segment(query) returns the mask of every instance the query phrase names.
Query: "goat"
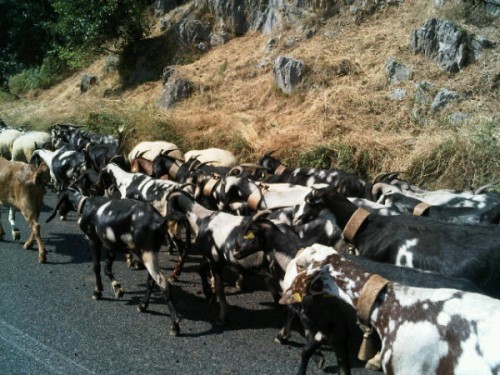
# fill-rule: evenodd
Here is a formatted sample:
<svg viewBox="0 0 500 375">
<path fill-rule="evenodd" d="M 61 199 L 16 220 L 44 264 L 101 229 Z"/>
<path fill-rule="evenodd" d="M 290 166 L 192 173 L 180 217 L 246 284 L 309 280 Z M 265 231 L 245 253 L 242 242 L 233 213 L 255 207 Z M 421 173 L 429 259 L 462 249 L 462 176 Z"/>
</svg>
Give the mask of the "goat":
<svg viewBox="0 0 500 375">
<path fill-rule="evenodd" d="M 11 151 L 13 143 L 15 139 L 22 135 L 22 132 L 16 129 L 6 128 L 0 129 L 0 156 L 2 156 L 9 161 L 12 157 Z"/>
<path fill-rule="evenodd" d="M 118 129 L 119 138 L 109 135 L 98 134 L 83 130 L 81 126 L 77 126 L 72 124 L 59 124 L 51 127 L 51 140 L 54 147 L 58 148 L 65 144 L 72 148 L 80 150 L 82 149 L 91 143 L 112 145 L 119 146 L 124 129 L 121 125 Z"/>
<path fill-rule="evenodd" d="M 304 212 L 298 215 L 306 220 L 309 211 L 327 208 L 335 215 L 338 225 L 343 231 L 345 238 L 355 246 L 360 255 L 372 259 L 407 267 L 413 267 L 433 271 L 452 276 L 467 278 L 473 282 L 486 294 L 493 297 L 500 297 L 500 233 L 495 225 L 484 225 L 478 226 L 444 223 L 427 218 L 408 215 L 392 216 L 380 216 L 360 209 L 348 200 L 340 196 L 333 189 L 319 189 L 313 191 L 306 199 L 307 204 L 303 206 Z"/>
<path fill-rule="evenodd" d="M 67 150 L 63 147 L 56 151 L 52 151 L 43 149 L 34 150 L 29 163 L 33 163 L 37 158 L 41 158 L 46 163 L 50 170 L 50 174 L 55 185 L 56 190 L 60 191 L 81 175 L 86 170 L 84 154 L 80 152 L 72 150 Z"/>
<path fill-rule="evenodd" d="M 360 178 L 347 172 L 339 170 L 330 170 L 307 168 L 288 168 L 277 159 L 272 156 L 273 151 L 269 151 L 259 160 L 259 164 L 265 167 L 272 175 L 264 181 L 271 183 L 287 183 L 306 186 L 311 186 L 319 184 L 326 184 L 335 188 L 338 193 L 346 197 L 360 197 L 371 198 L 371 185 Z"/>
<path fill-rule="evenodd" d="M 49 133 L 40 131 L 30 131 L 21 135 L 15 139 L 13 143 L 11 152 L 12 156 L 12 160 L 25 162 L 26 163 L 30 160 L 33 153 L 38 148 L 43 145 L 51 142 L 51 136 Z"/>
<path fill-rule="evenodd" d="M 9 161 L 0 156 L 0 202 L 10 205 L 9 218 L 14 239 L 19 239 L 19 231 L 16 227 L 15 222 L 15 208 L 19 209 L 29 225 L 31 231 L 28 239 L 23 246 L 26 249 L 31 248 L 35 239 L 38 247 L 38 260 L 41 264 L 46 262 L 46 251 L 40 233 L 40 226 L 38 222 L 39 215 L 43 204 L 43 197 L 45 193 L 45 185 L 48 181 L 48 168 L 44 162 L 36 169 L 31 165 L 21 162 Z M 2 239 L 5 232 L 0 222 L 0 240 Z"/>
<path fill-rule="evenodd" d="M 400 193 L 413 198 L 418 199 L 431 205 L 446 205 L 450 207 L 469 207 L 481 209 L 487 209 L 500 204 L 500 196 L 496 194 L 488 193 L 475 194 L 471 191 L 457 192 L 449 189 L 445 189 L 434 191 L 415 192 L 408 190 L 403 190 L 393 185 L 379 182 L 372 186 L 372 196 L 380 201 L 384 199 L 384 195 L 391 193 Z"/>
<path fill-rule="evenodd" d="M 381 340 L 381 350 L 380 355 L 382 367 L 385 373 L 434 373 L 438 374 L 461 373 L 495 373 L 500 364 L 500 357 L 493 340 L 500 332 L 498 322 L 500 318 L 500 301 L 480 294 L 455 289 L 443 288 L 434 289 L 409 286 L 390 281 L 376 274 L 370 272 L 337 254 L 334 250 L 314 245 L 301 251 L 288 267 L 283 285 L 285 291 L 280 302 L 284 304 L 296 303 L 301 301 L 313 310 L 315 304 L 319 301 L 327 302 L 332 299 L 350 309 L 350 315 L 356 309 L 356 315 L 369 336 L 370 326 L 375 329 Z M 314 335 L 319 339 L 332 332 L 317 330 Z M 319 319 L 328 318 L 334 311 L 325 311 Z M 306 350 L 314 351 L 316 347 L 312 346 Z M 320 322 L 321 329 L 328 328 Z M 333 297 L 325 300 L 322 296 Z"/>
<path fill-rule="evenodd" d="M 235 155 L 230 151 L 218 148 L 207 148 L 209 149 L 195 150 L 191 150 L 185 153 L 184 158 L 186 160 L 192 159 L 196 159 L 203 163 L 205 162 L 213 166 L 223 167 L 227 167 L 231 168 L 237 165 L 237 159 Z"/>
<path fill-rule="evenodd" d="M 399 193 L 388 193 L 383 196 L 384 204 L 388 204 L 390 208 L 406 214 L 411 214 L 419 216 L 425 216 L 437 220 L 458 224 L 476 224 L 483 223 L 498 224 L 500 221 L 500 203 L 492 207 L 481 209 L 473 207 L 449 207 L 445 205 L 430 205 L 415 198 Z"/>
<path fill-rule="evenodd" d="M 233 176 L 226 176 L 223 181 L 223 185 L 221 195 L 223 207 L 228 208 L 231 202 L 237 201 L 246 203 L 250 209 L 254 210 L 271 209 L 276 207 L 291 206 L 304 202 L 304 198 L 311 192 L 313 188 L 305 186 L 286 183 L 261 183 L 248 178 Z M 320 187 L 325 185 L 317 185 Z"/>
<path fill-rule="evenodd" d="M 151 161 L 152 161 L 159 155 L 167 152 L 177 159 L 184 159 L 184 155 L 180 150 L 178 146 L 173 143 L 162 141 L 145 141 L 139 143 L 129 152 L 128 157 L 130 162 L 135 158 L 139 156 Z"/>
<path fill-rule="evenodd" d="M 175 216 L 162 217 L 150 204 L 130 199 L 123 199 L 115 200 L 105 197 L 86 197 L 76 191 L 67 190 L 62 193 L 56 206 L 46 222 L 52 220 L 62 202 L 66 202 L 81 216 L 78 222 L 81 230 L 88 238 L 93 260 L 93 267 L 97 284 L 92 297 L 97 300 L 102 298 L 103 287 L 100 272 L 100 260 L 102 248 L 106 250 L 107 258 L 105 273 L 111 281 L 113 290 L 116 297 L 120 298 L 124 293 L 120 283 L 113 277 L 112 266 L 115 252 L 127 249 L 135 253 L 142 261 L 148 271 L 147 290 L 146 295 L 138 308 L 140 312 L 146 311 L 152 289 L 156 283 L 160 288 L 161 292 L 167 303 L 171 317 L 170 335 L 178 336 L 180 317 L 177 313 L 172 295 L 170 283 L 162 273 L 159 265 L 158 252 L 167 235 L 166 222 Z"/>
<path fill-rule="evenodd" d="M 211 269 L 215 282 L 215 292 L 220 303 L 219 314 L 216 323 L 221 325 L 225 324 L 229 306 L 225 296 L 222 277 L 223 267 L 230 266 L 239 270 L 269 270 L 269 261 L 262 251 L 253 254 L 240 261 L 234 257 L 236 239 L 246 233 L 246 229 L 255 218 L 244 216 L 237 216 L 223 212 L 210 210 L 197 203 L 191 195 L 182 191 L 174 191 L 169 197 L 168 212 L 178 212 L 184 215 L 188 221 L 194 233 L 195 246 L 208 263 L 203 264 L 199 271 L 201 278 L 204 293 L 208 300 L 212 298 L 212 293 L 207 281 L 208 273 Z"/>
</svg>

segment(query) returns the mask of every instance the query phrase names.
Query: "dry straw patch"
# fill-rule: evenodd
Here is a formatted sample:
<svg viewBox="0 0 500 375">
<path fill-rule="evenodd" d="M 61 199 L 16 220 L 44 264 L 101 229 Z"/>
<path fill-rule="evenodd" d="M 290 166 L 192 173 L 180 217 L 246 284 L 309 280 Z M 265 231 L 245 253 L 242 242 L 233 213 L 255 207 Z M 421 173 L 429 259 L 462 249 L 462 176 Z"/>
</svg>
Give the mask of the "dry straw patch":
<svg viewBox="0 0 500 375">
<path fill-rule="evenodd" d="M 243 160 L 253 160 L 269 149 L 281 149 L 277 154 L 292 164 L 300 163 L 302 154 L 315 154 L 310 150 L 333 150 L 336 156 L 343 150 L 350 150 L 353 158 L 368 163 L 369 172 L 375 174 L 384 170 L 413 170 L 417 176 L 417 166 L 425 163 L 421 155 L 434 157 L 436 150 L 465 129 L 450 127 L 446 119 L 452 111 L 462 111 L 471 115 L 476 124 L 498 118 L 498 84 L 500 75 L 498 47 L 484 52 L 479 61 L 458 74 L 450 75 L 441 71 L 434 62 L 421 55 L 415 55 L 407 49 L 411 30 L 418 28 L 430 17 L 441 16 L 431 2 L 407 0 L 399 7 L 390 7 L 366 18 L 358 25 L 345 6 L 342 13 L 319 26 L 316 35 L 309 39 L 291 29 L 275 35 L 276 47 L 266 50 L 269 35 L 251 34 L 233 40 L 204 54 L 198 61 L 178 67 L 178 74 L 194 82 L 198 89 L 192 97 L 171 110 L 161 110 L 155 106 L 162 89 L 160 81 L 143 84 L 112 97 L 104 93 L 118 89 L 118 76 L 103 73 L 103 61 L 97 62 L 86 70 L 99 76 L 99 85 L 83 95 L 78 90 L 80 74 L 70 77 L 60 85 L 43 93 L 34 100 L 1 110 L 13 123 L 37 121 L 46 125 L 60 121 L 86 121 L 89 112 L 103 111 L 124 119 L 135 129 L 131 142 L 156 136 L 176 136 L 186 148 L 215 146 L 229 148 L 241 154 Z M 431 81 L 436 90 L 443 87 L 457 92 L 465 99 L 453 104 L 439 115 L 429 117 L 425 124 L 417 124 L 412 117 L 414 84 L 423 80 Z M 284 95 L 276 88 L 272 78 L 272 63 L 278 55 L 286 55 L 303 60 L 308 68 L 303 83 L 293 95 Z M 390 56 L 412 68 L 414 72 L 413 80 L 389 86 L 384 71 L 385 61 Z M 388 93 L 395 88 L 404 88 L 409 95 L 402 101 L 387 100 Z M 494 24 L 480 31 L 491 40 L 499 40 L 499 25 Z M 440 184 L 451 187 L 466 187 L 466 182 L 459 186 L 451 186 L 454 181 L 441 179 Z M 430 182 L 429 178 L 419 175 L 421 182 Z M 466 25 L 471 32 L 479 31 L 472 25 Z M 482 113 L 492 114 L 485 119 L 479 118 Z M 440 180 L 438 169 L 432 177 Z M 331 165 L 335 167 L 338 160 L 331 159 Z M 461 146 L 467 152 L 467 143 Z"/>
</svg>

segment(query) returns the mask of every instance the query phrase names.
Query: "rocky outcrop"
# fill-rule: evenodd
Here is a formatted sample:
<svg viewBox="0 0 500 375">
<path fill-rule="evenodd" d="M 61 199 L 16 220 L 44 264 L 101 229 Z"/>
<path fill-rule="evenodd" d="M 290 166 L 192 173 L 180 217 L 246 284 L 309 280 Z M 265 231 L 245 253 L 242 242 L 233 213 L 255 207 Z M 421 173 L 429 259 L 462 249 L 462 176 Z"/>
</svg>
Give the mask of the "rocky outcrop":
<svg viewBox="0 0 500 375">
<path fill-rule="evenodd" d="M 166 69 L 167 73 L 169 77 L 164 85 L 162 95 L 158 103 L 160 107 L 167 109 L 174 107 L 177 103 L 190 97 L 194 90 L 194 85 L 191 81 L 181 78 L 177 77 L 171 70 Z"/>
<path fill-rule="evenodd" d="M 326 18 L 338 13 L 339 7 L 338 2 L 331 0 L 297 0 L 293 1 L 279 0 L 195 0 L 195 7 L 204 9 L 214 15 L 218 25 L 222 25 L 231 33 L 237 36 L 242 35 L 248 31 L 260 31 L 265 33 L 269 33 L 288 24 L 300 24 L 306 18 L 311 17 Z"/>
<path fill-rule="evenodd" d="M 484 48 L 490 48 L 493 44 L 484 37 L 469 35 L 466 31 L 449 21 L 432 18 L 424 23 L 420 29 L 413 30 L 410 36 L 409 49 L 415 53 L 424 53 L 426 56 L 435 60 L 441 69 L 448 72 L 458 72 L 467 65 L 477 60 L 477 57 Z"/>
<path fill-rule="evenodd" d="M 304 62 L 289 57 L 281 56 L 276 58 L 273 68 L 273 76 L 276 83 L 283 93 L 287 94 L 291 94 L 296 87 L 300 83 L 304 70 Z"/>
<path fill-rule="evenodd" d="M 436 113 L 449 104 L 450 101 L 458 100 L 459 96 L 456 92 L 450 91 L 447 89 L 441 89 L 437 94 L 434 99 L 431 105 L 431 111 L 432 113 Z"/>
</svg>

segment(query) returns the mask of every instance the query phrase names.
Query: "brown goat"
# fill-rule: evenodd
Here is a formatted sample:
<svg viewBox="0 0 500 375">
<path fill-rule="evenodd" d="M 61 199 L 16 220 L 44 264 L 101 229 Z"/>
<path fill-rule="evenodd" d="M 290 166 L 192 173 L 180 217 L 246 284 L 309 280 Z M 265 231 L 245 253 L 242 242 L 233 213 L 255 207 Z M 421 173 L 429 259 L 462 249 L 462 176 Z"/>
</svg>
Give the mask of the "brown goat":
<svg viewBox="0 0 500 375">
<path fill-rule="evenodd" d="M 19 239 L 19 231 L 15 225 L 14 216 L 15 208 L 19 209 L 29 225 L 31 230 L 30 236 L 24 244 L 24 248 L 27 249 L 31 247 L 36 238 L 39 254 L 38 259 L 40 263 L 46 263 L 46 253 L 43 242 L 40 235 L 40 226 L 38 222 L 39 215 L 43 204 L 43 197 L 45 193 L 45 186 L 49 179 L 49 170 L 46 164 L 42 163 L 38 168 L 23 162 L 9 161 L 0 156 L 0 202 L 10 206 L 9 219 L 12 230 L 12 235 L 14 239 Z M 5 233 L 0 222 L 0 241 Z"/>
</svg>

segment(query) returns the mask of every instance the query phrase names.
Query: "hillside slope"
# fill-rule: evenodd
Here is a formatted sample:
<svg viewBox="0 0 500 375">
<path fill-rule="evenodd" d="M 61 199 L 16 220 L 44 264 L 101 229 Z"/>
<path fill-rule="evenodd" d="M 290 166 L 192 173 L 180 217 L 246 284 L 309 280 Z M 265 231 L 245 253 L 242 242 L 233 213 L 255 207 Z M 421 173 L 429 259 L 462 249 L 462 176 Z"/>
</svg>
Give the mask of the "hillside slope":
<svg viewBox="0 0 500 375">
<path fill-rule="evenodd" d="M 34 128 L 43 128 L 58 122 L 88 123 L 94 130 L 122 122 L 128 125 L 127 141 L 130 146 L 141 140 L 165 139 L 177 141 L 184 149 L 212 146 L 225 147 L 237 152 L 242 161 L 256 161 L 266 150 L 277 149 L 277 155 L 290 164 L 343 168 L 369 178 L 380 171 L 395 170 L 407 171 L 412 180 L 423 185 L 464 189 L 475 188 L 500 176 L 499 120 L 499 18 L 469 15 L 463 2 L 437 8 L 432 2 L 411 1 L 381 9 L 360 19 L 349 6 L 342 6 L 337 14 L 326 19 L 310 19 L 303 21 L 307 27 L 284 27 L 269 34 L 248 32 L 206 52 L 187 56 L 177 61 L 176 74 L 195 83 L 195 93 L 172 109 L 160 109 L 157 104 L 163 89 L 162 78 L 123 89 L 117 72 L 106 72 L 104 57 L 90 66 L 84 72 L 98 76 L 98 84 L 83 94 L 78 90 L 82 71 L 49 90 L 32 94 L 29 98 L 0 104 L 1 117 L 10 125 L 28 124 Z M 473 35 L 482 35 L 497 45 L 483 51 L 478 60 L 458 73 L 444 73 L 433 60 L 409 50 L 409 35 L 431 17 L 451 20 Z M 290 56 L 305 62 L 306 73 L 297 91 L 286 96 L 277 88 L 272 75 L 273 61 L 278 56 Z M 389 56 L 413 70 L 412 79 L 390 85 L 384 67 Z M 430 111 L 430 103 L 441 88 L 456 93 L 458 98 L 436 112 Z M 400 100 L 389 99 L 389 95 L 398 88 L 407 94 Z M 423 105 L 418 96 L 424 81 L 428 87 Z M 174 19 L 180 12 L 170 12 L 162 20 Z M 193 7 L 189 4 L 180 9 L 186 12 Z M 159 30 L 152 38 L 162 34 Z"/>
</svg>

